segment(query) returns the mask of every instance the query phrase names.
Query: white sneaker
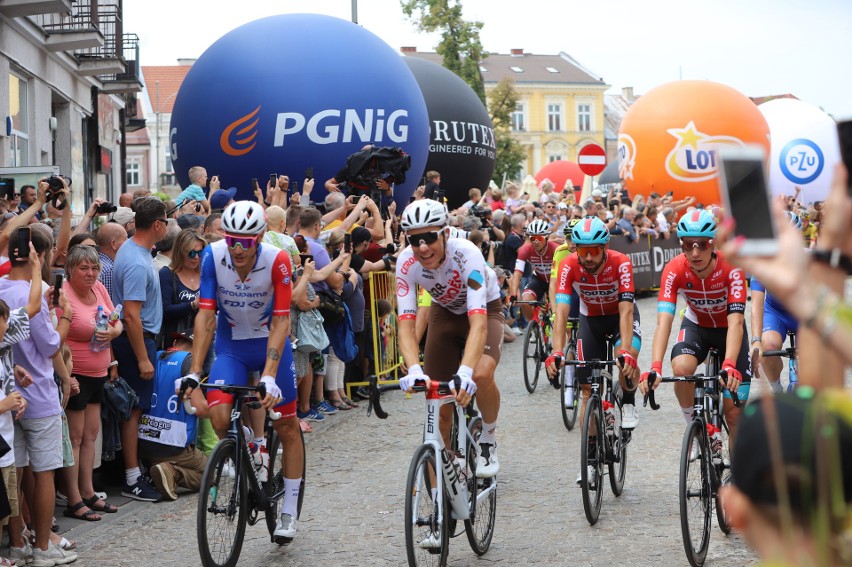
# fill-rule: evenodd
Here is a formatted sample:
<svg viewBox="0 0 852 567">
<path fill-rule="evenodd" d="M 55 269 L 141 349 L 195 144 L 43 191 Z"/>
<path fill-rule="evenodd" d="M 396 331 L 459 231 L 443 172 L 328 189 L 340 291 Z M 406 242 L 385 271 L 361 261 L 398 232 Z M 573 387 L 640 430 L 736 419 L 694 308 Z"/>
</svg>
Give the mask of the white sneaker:
<svg viewBox="0 0 852 567">
<path fill-rule="evenodd" d="M 696 440 L 691 446 L 689 460 L 689 462 L 693 462 L 697 460 L 699 455 L 698 454 L 699 452 L 698 443 Z"/>
<path fill-rule="evenodd" d="M 430 534 L 422 539 L 418 544 L 418 547 L 422 549 L 435 549 L 440 548 L 441 543 L 439 538 L 435 533 L 430 532 Z"/>
<path fill-rule="evenodd" d="M 56 565 L 64 565 L 76 561 L 78 557 L 76 553 L 72 551 L 65 551 L 49 542 L 47 550 L 42 550 L 37 547 L 33 549 L 33 559 L 30 565 L 33 567 L 53 567 Z"/>
<path fill-rule="evenodd" d="M 295 537 L 297 529 L 297 518 L 291 514 L 282 513 L 279 517 L 273 535 L 278 543 L 277 538 L 282 538 L 287 543 Z"/>
<path fill-rule="evenodd" d="M 512 331 L 514 335 L 518 336 L 522 335 L 524 331 L 520 329 L 517 327 L 512 327 Z"/>
<path fill-rule="evenodd" d="M 476 476 L 479 478 L 490 478 L 495 476 L 499 471 L 499 464 L 497 452 L 495 444 L 483 443 L 479 445 L 481 453 L 477 458 Z"/>
<path fill-rule="evenodd" d="M 15 561 L 19 565 L 31 564 L 33 560 L 33 550 L 32 546 L 26 537 L 24 537 L 24 547 L 14 547 L 10 546 L 10 551 L 9 558 Z"/>
<path fill-rule="evenodd" d="M 638 411 L 634 404 L 624 404 L 622 407 L 622 417 L 621 428 L 631 430 L 637 427 L 639 420 Z"/>
</svg>

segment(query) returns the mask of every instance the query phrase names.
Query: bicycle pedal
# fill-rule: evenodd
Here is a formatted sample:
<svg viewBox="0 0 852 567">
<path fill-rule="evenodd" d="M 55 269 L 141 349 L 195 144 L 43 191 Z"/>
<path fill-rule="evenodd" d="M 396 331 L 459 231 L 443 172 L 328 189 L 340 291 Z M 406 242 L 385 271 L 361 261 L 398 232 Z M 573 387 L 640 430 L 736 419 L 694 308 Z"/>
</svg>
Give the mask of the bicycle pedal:
<svg viewBox="0 0 852 567">
<path fill-rule="evenodd" d="M 293 538 L 288 538 L 281 536 L 273 536 L 272 541 L 278 545 L 280 546 L 289 545 L 293 540 Z"/>
</svg>

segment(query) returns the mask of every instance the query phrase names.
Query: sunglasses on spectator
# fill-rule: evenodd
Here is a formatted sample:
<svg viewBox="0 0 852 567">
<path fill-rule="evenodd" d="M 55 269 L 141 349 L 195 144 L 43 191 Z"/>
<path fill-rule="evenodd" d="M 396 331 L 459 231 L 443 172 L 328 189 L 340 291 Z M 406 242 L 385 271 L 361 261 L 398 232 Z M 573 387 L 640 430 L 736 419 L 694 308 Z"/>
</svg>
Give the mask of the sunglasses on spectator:
<svg viewBox="0 0 852 567">
<path fill-rule="evenodd" d="M 408 244 L 413 247 L 418 247 L 422 244 L 426 244 L 428 246 L 434 244 L 438 239 L 442 231 L 441 229 L 437 231 L 427 232 L 414 235 L 406 235 L 405 237 Z"/>
<path fill-rule="evenodd" d="M 224 238 L 228 247 L 232 249 L 236 248 L 238 246 L 244 250 L 248 250 L 257 246 L 257 240 L 256 236 L 235 235 L 225 234 Z"/>
<path fill-rule="evenodd" d="M 589 255 L 596 256 L 603 252 L 603 245 L 594 245 L 592 246 L 577 246 L 577 251 L 580 256 L 584 256 Z"/>
<path fill-rule="evenodd" d="M 700 239 L 696 240 L 690 239 L 681 239 L 680 242 L 682 250 L 687 253 L 697 248 L 698 250 L 703 252 L 712 247 L 713 243 L 713 239 Z"/>
<path fill-rule="evenodd" d="M 200 256 L 202 252 L 202 251 L 197 250 L 193 249 L 194 250 L 188 250 L 187 255 L 190 259 L 194 259 Z"/>
</svg>

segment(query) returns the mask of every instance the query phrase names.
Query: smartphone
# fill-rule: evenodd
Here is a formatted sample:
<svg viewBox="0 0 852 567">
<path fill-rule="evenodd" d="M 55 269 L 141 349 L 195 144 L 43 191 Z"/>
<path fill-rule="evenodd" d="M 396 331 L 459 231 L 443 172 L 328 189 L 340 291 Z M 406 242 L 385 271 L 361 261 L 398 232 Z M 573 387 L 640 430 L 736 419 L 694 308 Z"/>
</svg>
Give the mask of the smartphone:
<svg viewBox="0 0 852 567">
<path fill-rule="evenodd" d="M 17 231 L 17 235 L 15 247 L 15 255 L 21 262 L 25 262 L 29 255 L 30 231 L 30 227 L 20 227 Z"/>
<path fill-rule="evenodd" d="M 837 125 L 841 157 L 847 172 L 852 172 L 852 120 L 839 121 Z M 850 173 L 847 183 L 848 194 L 852 197 L 852 173 Z"/>
<path fill-rule="evenodd" d="M 665 194 L 669 197 L 673 197 L 673 191 L 669 191 Z"/>
<path fill-rule="evenodd" d="M 304 265 L 308 260 L 313 261 L 313 256 L 309 254 L 299 254 L 299 255 L 302 265 Z"/>
<path fill-rule="evenodd" d="M 424 175 L 421 179 L 419 186 L 424 186 L 425 188 L 426 182 L 426 178 Z"/>
<path fill-rule="evenodd" d="M 344 252 L 349 253 L 353 252 L 352 251 L 352 243 L 351 234 L 349 233 L 345 233 L 344 236 Z"/>
<path fill-rule="evenodd" d="M 253 191 L 256 191 L 259 187 L 257 178 L 251 178 L 252 187 Z"/>
<path fill-rule="evenodd" d="M 59 305 L 59 300 L 60 292 L 64 279 L 62 274 L 55 274 L 54 283 L 54 288 L 52 296 L 52 304 L 54 307 Z"/>
<path fill-rule="evenodd" d="M 270 187 L 276 187 L 277 185 L 277 174 L 273 173 L 269 175 L 269 181 Z"/>
<path fill-rule="evenodd" d="M 778 252 L 777 232 L 770 204 L 771 195 L 766 181 L 765 164 L 766 154 L 761 146 L 746 146 L 741 148 L 720 149 L 718 153 L 720 190 L 726 209 L 734 218 L 736 224 L 735 235 L 746 237 L 739 253 L 750 256 L 772 256 Z"/>
<path fill-rule="evenodd" d="M 314 178 L 314 174 L 313 167 L 307 167 L 305 171 L 305 180 L 309 180 Z"/>
</svg>

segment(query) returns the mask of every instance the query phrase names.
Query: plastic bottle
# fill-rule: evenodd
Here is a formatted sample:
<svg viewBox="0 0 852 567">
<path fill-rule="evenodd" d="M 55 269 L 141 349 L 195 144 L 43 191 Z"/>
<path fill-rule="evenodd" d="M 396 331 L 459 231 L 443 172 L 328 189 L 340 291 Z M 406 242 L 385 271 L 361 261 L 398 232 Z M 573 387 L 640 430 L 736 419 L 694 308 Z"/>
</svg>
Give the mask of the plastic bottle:
<svg viewBox="0 0 852 567">
<path fill-rule="evenodd" d="M 710 440 L 711 458 L 714 465 L 721 465 L 723 457 L 722 455 L 723 443 L 720 429 L 712 424 L 708 423 L 706 426 L 708 435 Z"/>
<path fill-rule="evenodd" d="M 566 386 L 564 396 L 564 405 L 567 409 L 573 407 L 574 403 L 574 390 L 573 386 L 575 378 L 574 375 L 575 368 L 571 365 L 567 365 L 565 369 L 564 379 L 566 382 Z"/>
<path fill-rule="evenodd" d="M 102 342 L 97 340 L 97 333 L 107 331 L 108 327 L 108 317 L 104 310 L 103 306 L 99 304 L 95 321 L 95 331 L 90 342 L 90 350 L 94 352 L 99 352 L 109 348 L 111 342 L 107 341 Z"/>
<path fill-rule="evenodd" d="M 604 412 L 604 416 L 606 431 L 607 436 L 614 436 L 615 418 L 615 406 L 610 402 L 604 399 L 602 402 Z"/>
<path fill-rule="evenodd" d="M 113 311 L 109 314 L 108 321 L 110 326 L 114 326 L 119 321 L 122 310 L 122 305 L 118 304 Z"/>
</svg>

